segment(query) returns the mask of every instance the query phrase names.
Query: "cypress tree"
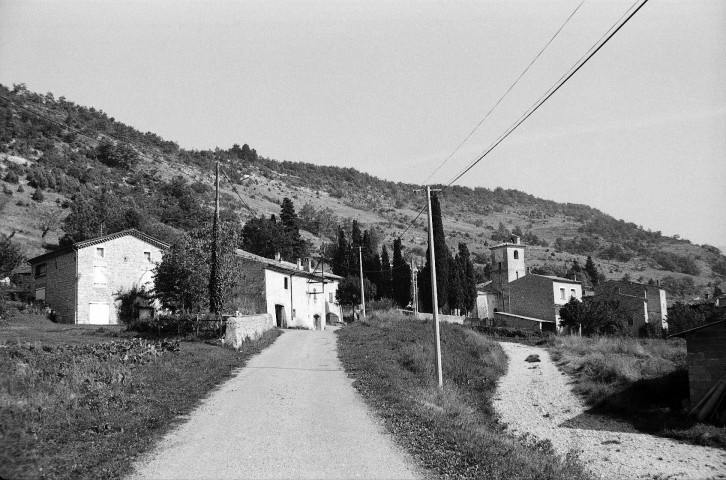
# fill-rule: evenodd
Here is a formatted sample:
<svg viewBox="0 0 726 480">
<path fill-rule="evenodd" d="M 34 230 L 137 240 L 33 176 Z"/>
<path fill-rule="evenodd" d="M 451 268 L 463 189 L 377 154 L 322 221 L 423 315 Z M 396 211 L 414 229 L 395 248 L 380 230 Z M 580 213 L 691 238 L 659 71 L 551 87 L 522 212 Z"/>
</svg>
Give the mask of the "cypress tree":
<svg viewBox="0 0 726 480">
<path fill-rule="evenodd" d="M 436 194 L 432 193 L 431 203 L 433 230 L 435 249 L 436 272 L 437 292 L 439 307 L 445 313 L 448 309 L 448 293 L 449 267 L 448 263 L 450 256 L 449 250 L 446 246 L 445 237 L 442 220 L 440 203 Z"/>
<path fill-rule="evenodd" d="M 289 198 L 285 197 L 282 202 L 281 207 L 280 220 L 283 226 L 284 234 L 283 246 L 281 253 L 285 260 L 294 261 L 305 256 L 306 252 L 305 244 L 300 235 L 299 228 L 299 220 L 295 211 L 293 202 Z"/>
<path fill-rule="evenodd" d="M 458 255 L 454 259 L 449 255 L 449 262 L 448 303 L 448 307 L 452 313 L 456 309 L 462 308 L 464 292 L 462 284 L 463 282 L 463 273 Z"/>
<path fill-rule="evenodd" d="M 463 299 L 461 307 L 468 312 L 473 309 L 476 303 L 477 294 L 476 283 L 476 273 L 473 264 L 471 260 L 471 256 L 466 243 L 459 243 L 459 249 L 458 256 L 459 262 L 463 275 L 463 281 L 462 285 L 463 293 Z"/>
<path fill-rule="evenodd" d="M 379 291 L 380 298 L 392 298 L 392 285 L 391 268 L 389 256 L 386 246 L 382 246 L 381 261 L 381 273 Z"/>
<path fill-rule="evenodd" d="M 341 228 L 339 228 L 337 245 L 333 255 L 332 264 L 332 270 L 334 274 L 341 276 L 345 278 L 350 274 L 349 263 L 349 245 L 345 235 L 345 231 Z"/>
<path fill-rule="evenodd" d="M 598 274 L 597 269 L 593 261 L 591 256 L 588 256 L 585 265 L 585 271 L 590 278 L 593 286 L 598 285 Z"/>
<path fill-rule="evenodd" d="M 380 255 L 376 252 L 373 256 L 373 259 L 371 263 L 371 271 L 368 278 L 369 278 L 372 284 L 376 286 L 376 294 L 375 299 L 378 300 L 381 298 L 380 291 L 381 276 L 381 272 L 382 268 Z"/>
<path fill-rule="evenodd" d="M 400 237 L 394 240 L 393 249 L 392 285 L 393 300 L 402 308 L 404 308 L 411 302 L 411 271 L 410 267 L 402 255 L 402 243 Z"/>
</svg>

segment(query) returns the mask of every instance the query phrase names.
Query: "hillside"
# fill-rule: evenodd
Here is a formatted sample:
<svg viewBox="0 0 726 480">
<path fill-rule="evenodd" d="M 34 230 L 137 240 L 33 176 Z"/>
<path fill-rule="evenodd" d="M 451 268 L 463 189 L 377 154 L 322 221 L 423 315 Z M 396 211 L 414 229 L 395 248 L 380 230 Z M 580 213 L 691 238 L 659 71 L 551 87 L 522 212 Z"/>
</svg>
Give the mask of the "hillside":
<svg viewBox="0 0 726 480">
<path fill-rule="evenodd" d="M 418 185 L 387 181 L 350 168 L 331 167 L 265 158 L 247 145 L 211 150 L 187 150 L 150 132 L 143 133 L 92 107 L 83 107 L 63 98 L 29 92 L 22 84 L 10 88 L 0 85 L 0 183 L 2 189 L 0 234 L 16 231 L 15 239 L 21 239 L 28 257 L 43 252 L 43 246 L 55 244 L 65 235 L 72 240 L 83 232 L 62 231 L 62 219 L 73 209 L 88 203 L 103 204 L 109 213 L 108 225 L 95 226 L 104 232 L 112 229 L 121 221 L 168 240 L 181 230 L 191 229 L 209 218 L 212 205 L 214 163 L 220 160 L 225 174 L 222 183 L 223 216 L 243 222 L 255 215 L 278 213 L 281 199 L 289 196 L 294 202 L 310 241 L 316 245 L 333 240 L 337 224 L 348 224 L 352 218 L 380 230 L 381 241 L 389 245 L 418 214 L 424 198 L 412 192 Z M 683 238 L 663 236 L 585 205 L 547 201 L 516 190 L 452 187 L 441 198 L 449 248 L 465 241 L 479 263 L 486 262 L 489 247 L 517 232 L 530 247 L 527 253 L 528 264 L 562 276 L 576 259 L 583 266 L 587 255 L 592 255 L 601 273 L 608 278 L 628 277 L 638 281 L 659 280 L 669 291 L 671 299 L 691 299 L 710 291 L 726 276 L 726 258 L 716 247 L 695 245 Z M 421 216 L 403 238 L 408 256 L 423 256 L 426 248 L 425 215 Z M 31 197 L 39 187 L 45 199 L 35 202 Z"/>
</svg>

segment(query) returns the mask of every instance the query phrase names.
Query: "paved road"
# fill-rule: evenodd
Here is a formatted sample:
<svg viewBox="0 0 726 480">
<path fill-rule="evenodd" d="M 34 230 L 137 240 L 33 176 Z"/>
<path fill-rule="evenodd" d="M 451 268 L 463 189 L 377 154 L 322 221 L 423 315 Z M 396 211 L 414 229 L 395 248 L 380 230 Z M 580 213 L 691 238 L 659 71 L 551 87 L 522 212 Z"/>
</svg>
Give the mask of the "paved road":
<svg viewBox="0 0 726 480">
<path fill-rule="evenodd" d="M 154 451 L 137 464 L 134 479 L 183 478 L 316 478 L 416 478 L 421 476 L 412 462 L 394 443 L 357 394 L 342 368 L 336 353 L 336 338 L 332 330 L 318 331 L 288 330 L 270 347 L 250 361 L 247 366 L 209 397 L 190 417 L 188 421 L 166 436 Z"/>
</svg>

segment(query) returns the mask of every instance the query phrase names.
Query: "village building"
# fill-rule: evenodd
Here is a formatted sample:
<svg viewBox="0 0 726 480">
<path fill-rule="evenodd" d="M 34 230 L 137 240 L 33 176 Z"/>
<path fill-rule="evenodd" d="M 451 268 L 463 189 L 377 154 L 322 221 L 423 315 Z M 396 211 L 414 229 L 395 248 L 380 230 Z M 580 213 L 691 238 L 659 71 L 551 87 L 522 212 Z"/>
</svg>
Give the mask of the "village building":
<svg viewBox="0 0 726 480">
<path fill-rule="evenodd" d="M 669 337 L 677 336 L 685 338 L 687 346 L 687 363 L 689 382 L 689 392 L 691 412 L 700 421 L 706 421 L 715 422 L 721 425 L 726 425 L 726 319 L 679 332 Z"/>
<path fill-rule="evenodd" d="M 133 229 L 79 242 L 33 258 L 28 261 L 32 270 L 34 299 L 42 301 L 55 312 L 59 322 L 82 324 L 119 324 L 116 296 L 127 291 L 134 287 L 144 287 L 148 290 L 153 289 L 153 269 L 170 245 Z"/>
<path fill-rule="evenodd" d="M 592 301 L 616 301 L 632 315 L 628 327 L 632 334 L 637 334 L 646 324 L 651 324 L 659 331 L 667 328 L 667 314 L 666 291 L 657 286 L 622 280 L 611 280 L 596 286 Z"/>
<path fill-rule="evenodd" d="M 233 303 L 246 313 L 254 314 L 269 313 L 274 319 L 276 326 L 283 328 L 300 328 L 322 330 L 328 324 L 340 321 L 342 317 L 341 307 L 336 302 L 336 294 L 341 277 L 314 267 L 312 261 L 308 259 L 294 263 L 283 261 L 278 258 L 270 259 L 241 250 L 236 250 L 239 280 L 231 295 Z"/>
<path fill-rule="evenodd" d="M 572 298 L 582 300 L 582 286 L 579 281 L 553 276 L 533 274 L 526 269 L 524 254 L 526 246 L 520 243 L 519 237 L 514 237 L 511 242 L 507 242 L 491 247 L 492 274 L 491 281 L 478 285 L 477 314 L 479 318 L 489 319 L 492 324 L 517 328 L 554 331 L 558 329 L 560 317 L 558 310 Z"/>
</svg>

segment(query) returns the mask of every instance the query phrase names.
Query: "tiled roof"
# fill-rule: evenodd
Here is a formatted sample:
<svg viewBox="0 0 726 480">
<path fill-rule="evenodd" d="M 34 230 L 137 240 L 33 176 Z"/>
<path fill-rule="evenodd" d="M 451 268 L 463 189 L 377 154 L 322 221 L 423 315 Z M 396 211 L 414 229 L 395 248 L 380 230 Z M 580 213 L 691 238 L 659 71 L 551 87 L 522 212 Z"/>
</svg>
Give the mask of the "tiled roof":
<svg viewBox="0 0 726 480">
<path fill-rule="evenodd" d="M 82 241 L 73 244 L 29 259 L 28 263 L 33 264 L 41 262 L 69 252 L 118 238 L 130 235 L 135 237 L 145 242 L 164 250 L 170 248 L 170 245 L 155 238 L 145 234 L 135 229 L 130 229 L 111 234 Z"/>
<path fill-rule="evenodd" d="M 264 264 L 272 269 L 284 271 L 295 275 L 304 276 L 316 279 L 320 278 L 322 272 L 308 272 L 304 267 L 298 268 L 297 264 L 285 261 L 272 259 L 264 257 L 239 249 L 234 252 L 240 257 Z M 326 279 L 337 280 L 343 279 L 342 277 L 325 271 L 323 274 Z"/>
</svg>

